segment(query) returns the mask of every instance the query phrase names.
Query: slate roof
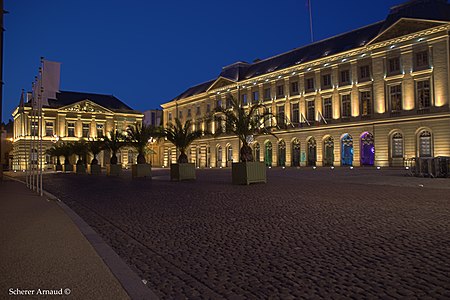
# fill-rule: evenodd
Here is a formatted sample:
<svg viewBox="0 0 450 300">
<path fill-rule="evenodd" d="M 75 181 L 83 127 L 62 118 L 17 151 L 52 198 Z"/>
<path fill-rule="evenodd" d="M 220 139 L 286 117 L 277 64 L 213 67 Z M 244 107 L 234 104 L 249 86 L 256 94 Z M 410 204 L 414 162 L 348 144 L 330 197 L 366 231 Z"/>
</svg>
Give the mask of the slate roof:
<svg viewBox="0 0 450 300">
<path fill-rule="evenodd" d="M 215 81 L 218 77 L 222 77 L 230 79 L 234 81 L 239 81 L 255 77 L 278 70 L 284 69 L 298 64 L 303 63 L 334 54 L 363 46 L 401 18 L 410 18 L 445 21 L 450 21 L 450 6 L 446 0 L 412 0 L 400 5 L 392 7 L 389 14 L 385 20 L 339 35 L 295 49 L 285 53 L 252 63 L 240 62 L 224 67 L 217 78 L 189 88 L 171 101 L 178 100 L 205 92 Z"/>
</svg>

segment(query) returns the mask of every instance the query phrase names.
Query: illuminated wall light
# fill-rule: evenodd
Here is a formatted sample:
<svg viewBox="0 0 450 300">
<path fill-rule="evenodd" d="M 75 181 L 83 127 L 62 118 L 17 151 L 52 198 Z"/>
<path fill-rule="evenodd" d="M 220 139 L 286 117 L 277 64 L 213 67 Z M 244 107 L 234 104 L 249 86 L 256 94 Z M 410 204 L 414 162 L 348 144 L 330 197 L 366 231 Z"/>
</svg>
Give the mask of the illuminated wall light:
<svg viewBox="0 0 450 300">
<path fill-rule="evenodd" d="M 325 63 L 324 66 L 325 67 L 329 66 L 329 63 Z"/>
<path fill-rule="evenodd" d="M 265 82 L 268 82 L 269 80 L 270 79 L 265 79 Z"/>
<path fill-rule="evenodd" d="M 311 71 L 312 68 L 310 67 L 306 69 L 308 70 L 306 71 Z"/>
<path fill-rule="evenodd" d="M 278 79 L 282 78 L 281 74 L 280 76 L 279 74 Z"/>
<path fill-rule="evenodd" d="M 228 88 L 227 91 L 228 93 L 230 90 L 230 88 Z"/>
<path fill-rule="evenodd" d="M 420 38 L 416 41 L 420 42 L 426 40 L 424 38 Z"/>
<path fill-rule="evenodd" d="M 345 57 L 343 60 L 342 58 L 342 62 L 346 62 L 347 60 Z"/>
<path fill-rule="evenodd" d="M 395 48 L 395 45 L 391 45 L 390 48 L 391 49 Z"/>
<path fill-rule="evenodd" d="M 257 83 L 258 82 L 254 82 L 253 85 L 256 85 Z"/>
<path fill-rule="evenodd" d="M 295 70 L 293 73 L 292 71 L 292 75 L 295 75 L 296 74 Z"/>
<path fill-rule="evenodd" d="M 365 57 L 366 55 L 364 52 L 361 56 L 361 57 Z"/>
</svg>

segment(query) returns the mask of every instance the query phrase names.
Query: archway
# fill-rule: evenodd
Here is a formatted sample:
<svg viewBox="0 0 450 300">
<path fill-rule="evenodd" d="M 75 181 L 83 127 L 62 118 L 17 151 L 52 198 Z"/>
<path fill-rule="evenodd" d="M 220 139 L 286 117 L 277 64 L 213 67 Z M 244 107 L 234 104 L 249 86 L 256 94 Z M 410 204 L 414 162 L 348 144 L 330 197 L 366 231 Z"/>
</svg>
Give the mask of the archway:
<svg viewBox="0 0 450 300">
<path fill-rule="evenodd" d="M 301 156 L 300 147 L 300 142 L 298 139 L 294 139 L 292 143 L 292 166 L 295 167 L 299 167 L 300 165 L 300 154 Z"/>
<path fill-rule="evenodd" d="M 330 136 L 329 136 L 324 140 L 323 159 L 323 165 L 326 166 L 333 166 L 334 160 L 334 139 Z"/>
<path fill-rule="evenodd" d="M 216 151 L 216 167 L 222 167 L 222 147 L 219 145 L 218 144 Z"/>
<path fill-rule="evenodd" d="M 307 165 L 310 166 L 314 166 L 316 165 L 317 155 L 317 148 L 316 141 L 314 137 L 312 137 L 308 140 L 307 144 L 308 150 L 307 161 Z"/>
<path fill-rule="evenodd" d="M 254 160 L 255 162 L 259 162 L 260 160 L 260 145 L 259 143 L 255 143 L 253 148 L 254 154 Z"/>
<path fill-rule="evenodd" d="M 226 155 L 226 165 L 227 167 L 231 167 L 233 160 L 233 149 L 231 145 L 229 145 L 227 146 Z"/>
<path fill-rule="evenodd" d="M 373 135 L 369 132 L 366 132 L 361 135 L 360 144 L 361 161 L 361 165 L 372 166 L 374 165 L 375 151 L 374 143 L 374 139 Z"/>
<path fill-rule="evenodd" d="M 282 166 L 282 167 L 286 165 L 286 144 L 284 140 L 281 140 L 278 144 L 278 166 Z"/>
<path fill-rule="evenodd" d="M 272 164 L 272 143 L 269 141 L 265 143 L 265 150 L 264 161 L 266 166 L 271 166 Z"/>
<path fill-rule="evenodd" d="M 341 141 L 341 162 L 342 166 L 352 166 L 353 164 L 353 139 L 351 135 L 347 133 L 342 136 Z"/>
</svg>

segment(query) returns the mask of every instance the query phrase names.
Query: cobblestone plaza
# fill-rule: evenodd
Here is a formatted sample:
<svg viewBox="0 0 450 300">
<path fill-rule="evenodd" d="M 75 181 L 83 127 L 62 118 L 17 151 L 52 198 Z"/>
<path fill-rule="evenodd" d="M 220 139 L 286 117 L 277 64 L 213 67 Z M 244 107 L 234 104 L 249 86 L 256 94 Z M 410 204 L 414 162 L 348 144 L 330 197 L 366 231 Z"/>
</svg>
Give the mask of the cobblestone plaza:
<svg viewBox="0 0 450 300">
<path fill-rule="evenodd" d="M 126 173 L 119 178 L 84 176 L 69 174 L 48 175 L 44 186 L 73 209 L 100 234 L 107 243 L 126 261 L 157 295 L 164 299 L 238 299 L 359 298 L 397 298 L 442 299 L 450 297 L 450 235 L 449 180 L 445 179 L 411 178 L 401 169 L 350 168 L 286 169 L 268 169 L 268 184 L 241 186 L 231 185 L 231 171 L 227 169 L 198 170 L 196 182 L 173 183 L 169 181 L 168 169 L 154 170 L 153 180 L 134 180 Z"/>
</svg>

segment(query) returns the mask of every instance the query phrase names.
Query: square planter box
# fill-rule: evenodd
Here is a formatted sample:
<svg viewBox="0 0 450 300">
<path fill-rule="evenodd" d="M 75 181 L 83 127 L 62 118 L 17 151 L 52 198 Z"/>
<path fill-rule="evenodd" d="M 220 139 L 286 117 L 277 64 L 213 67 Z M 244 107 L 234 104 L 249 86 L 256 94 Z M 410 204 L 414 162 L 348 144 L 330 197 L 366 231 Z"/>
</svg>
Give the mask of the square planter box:
<svg viewBox="0 0 450 300">
<path fill-rule="evenodd" d="M 193 163 L 182 163 L 180 164 L 171 164 L 170 169 L 170 176 L 172 181 L 190 180 L 194 180 L 196 179 L 195 168 L 195 164 Z"/>
<path fill-rule="evenodd" d="M 58 172 L 62 172 L 63 170 L 63 165 L 55 165 L 55 171 Z"/>
<path fill-rule="evenodd" d="M 237 163 L 232 163 L 232 184 L 243 184 L 248 185 L 251 183 L 258 183 L 262 182 L 265 183 L 267 182 L 266 173 L 266 167 L 264 162 L 241 162 Z"/>
<path fill-rule="evenodd" d="M 73 172 L 74 168 L 73 169 L 73 165 L 69 164 L 65 164 L 63 170 L 64 168 L 64 172 Z"/>
<path fill-rule="evenodd" d="M 91 175 L 100 175 L 101 173 L 101 166 L 97 164 L 98 165 L 88 165 L 88 170 Z"/>
<path fill-rule="evenodd" d="M 132 165 L 132 178 L 144 178 L 146 177 L 151 178 L 151 166 L 148 164 L 135 164 L 137 165 Z"/>
<path fill-rule="evenodd" d="M 115 164 L 108 164 L 107 167 L 107 175 L 110 176 L 119 176 L 121 173 L 122 169 L 121 165 Z"/>
<path fill-rule="evenodd" d="M 86 166 L 83 164 L 79 165 L 75 165 L 76 167 L 76 174 L 86 174 Z"/>
</svg>

